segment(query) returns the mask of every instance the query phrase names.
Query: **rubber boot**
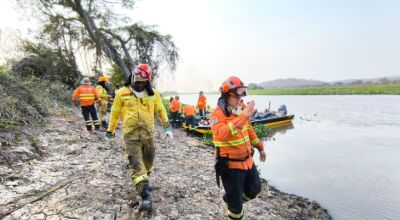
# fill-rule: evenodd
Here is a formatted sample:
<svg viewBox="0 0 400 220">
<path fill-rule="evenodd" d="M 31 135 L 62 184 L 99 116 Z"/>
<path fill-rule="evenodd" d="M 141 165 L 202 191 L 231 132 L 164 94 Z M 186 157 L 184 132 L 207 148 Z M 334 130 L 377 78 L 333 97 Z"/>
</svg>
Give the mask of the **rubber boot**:
<svg viewBox="0 0 400 220">
<path fill-rule="evenodd" d="M 100 125 L 95 125 L 95 129 L 96 131 L 100 130 Z"/>
<path fill-rule="evenodd" d="M 108 128 L 108 125 L 106 121 L 102 121 L 101 124 L 102 122 L 102 127 L 104 128 Z"/>
<path fill-rule="evenodd" d="M 92 130 L 92 125 L 88 126 L 85 127 L 87 127 L 87 131 L 91 132 Z"/>
<path fill-rule="evenodd" d="M 150 188 L 148 184 L 146 184 L 143 186 L 143 190 L 141 195 L 142 199 L 141 203 L 139 207 L 139 212 L 151 212 L 152 208 L 152 203 L 151 199 Z"/>
</svg>

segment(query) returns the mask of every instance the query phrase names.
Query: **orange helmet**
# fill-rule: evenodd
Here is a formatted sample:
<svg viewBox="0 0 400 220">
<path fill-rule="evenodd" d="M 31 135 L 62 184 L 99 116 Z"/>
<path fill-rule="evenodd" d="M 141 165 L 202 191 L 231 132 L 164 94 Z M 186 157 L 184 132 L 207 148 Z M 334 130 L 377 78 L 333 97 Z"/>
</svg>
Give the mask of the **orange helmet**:
<svg viewBox="0 0 400 220">
<path fill-rule="evenodd" d="M 233 96 L 246 96 L 247 86 L 244 86 L 244 84 L 238 77 L 232 76 L 223 82 L 220 88 L 220 92 L 224 93 L 228 93 Z"/>
<path fill-rule="evenodd" d="M 104 76 L 100 76 L 102 77 L 99 77 L 98 82 L 109 82 L 108 78 Z"/>
<path fill-rule="evenodd" d="M 138 65 L 132 68 L 132 71 L 133 75 L 138 75 L 142 78 L 149 79 L 150 81 L 152 77 L 152 73 L 150 68 L 148 64 L 138 64 Z"/>
</svg>

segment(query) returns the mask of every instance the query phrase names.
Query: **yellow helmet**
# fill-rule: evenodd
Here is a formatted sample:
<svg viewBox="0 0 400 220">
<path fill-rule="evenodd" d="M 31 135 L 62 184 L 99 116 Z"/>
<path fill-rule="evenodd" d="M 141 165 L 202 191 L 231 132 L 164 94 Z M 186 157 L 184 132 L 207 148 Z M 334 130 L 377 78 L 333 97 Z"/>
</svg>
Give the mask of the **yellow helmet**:
<svg viewBox="0 0 400 220">
<path fill-rule="evenodd" d="M 98 82 L 109 82 L 108 78 L 104 76 L 100 76 L 102 77 L 99 77 Z"/>
</svg>

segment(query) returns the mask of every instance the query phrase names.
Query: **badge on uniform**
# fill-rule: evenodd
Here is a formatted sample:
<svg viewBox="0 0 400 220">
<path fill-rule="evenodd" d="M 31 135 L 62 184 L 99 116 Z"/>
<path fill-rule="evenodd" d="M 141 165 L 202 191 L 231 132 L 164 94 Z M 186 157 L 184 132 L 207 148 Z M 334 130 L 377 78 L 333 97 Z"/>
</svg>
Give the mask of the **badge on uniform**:
<svg viewBox="0 0 400 220">
<path fill-rule="evenodd" d="M 217 123 L 217 119 L 213 119 L 211 123 L 213 125 L 215 125 Z"/>
</svg>

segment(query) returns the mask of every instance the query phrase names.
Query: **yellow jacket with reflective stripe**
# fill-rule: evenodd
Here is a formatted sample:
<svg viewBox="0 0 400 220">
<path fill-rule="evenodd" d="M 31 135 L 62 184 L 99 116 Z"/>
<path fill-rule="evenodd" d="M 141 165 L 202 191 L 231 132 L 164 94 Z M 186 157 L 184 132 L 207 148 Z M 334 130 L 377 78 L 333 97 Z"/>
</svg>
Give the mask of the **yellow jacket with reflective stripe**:
<svg viewBox="0 0 400 220">
<path fill-rule="evenodd" d="M 163 126 L 168 128 L 169 122 L 166 110 L 164 106 L 159 92 L 153 89 L 154 95 L 143 98 L 139 98 L 135 96 L 129 87 L 125 86 L 117 91 L 111 110 L 108 130 L 114 133 L 120 116 L 122 116 L 122 130 L 124 135 L 131 135 L 130 139 L 144 140 L 154 138 L 154 132 L 155 114 L 157 114 Z"/>
<path fill-rule="evenodd" d="M 237 115 L 232 114 L 227 118 L 219 106 L 211 115 L 210 118 L 211 128 L 213 132 L 213 142 L 215 147 L 219 148 L 219 156 L 233 159 L 229 161 L 229 169 L 238 169 L 247 170 L 251 169 L 253 165 L 252 150 L 252 146 L 254 146 L 260 150 L 263 150 L 264 146 L 262 141 L 258 139 L 249 119 L 244 113 Z M 240 160 L 242 161 L 235 161 Z"/>
<path fill-rule="evenodd" d="M 100 85 L 98 85 L 97 84 L 96 89 L 99 95 L 100 99 L 101 100 L 108 101 L 109 96 L 106 89 L 102 88 L 104 87 Z"/>
</svg>

